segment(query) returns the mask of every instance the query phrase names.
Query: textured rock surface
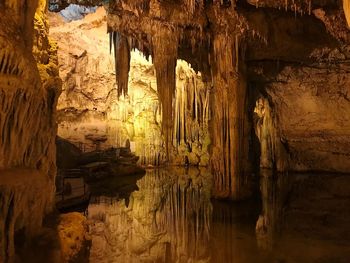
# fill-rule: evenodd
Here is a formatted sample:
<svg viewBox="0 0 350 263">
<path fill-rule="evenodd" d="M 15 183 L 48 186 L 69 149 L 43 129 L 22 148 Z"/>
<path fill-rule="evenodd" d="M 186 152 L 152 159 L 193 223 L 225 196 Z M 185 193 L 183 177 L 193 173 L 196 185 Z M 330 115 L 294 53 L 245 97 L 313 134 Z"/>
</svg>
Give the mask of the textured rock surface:
<svg viewBox="0 0 350 263">
<path fill-rule="evenodd" d="M 61 246 L 61 250 L 62 254 L 63 262 L 71 262 L 75 258 L 76 258 L 78 254 L 82 249 L 86 240 L 86 234 L 87 230 L 86 219 L 82 214 L 75 212 L 71 213 L 61 214 L 59 224 L 57 228 Z"/>
<path fill-rule="evenodd" d="M 270 131 L 266 132 L 261 125 L 260 137 L 265 136 L 264 132 L 270 137 L 262 140 L 261 149 L 261 167 L 271 167 L 275 164 L 279 170 L 287 169 L 299 171 L 321 170 L 323 171 L 350 172 L 350 100 L 349 69 L 345 63 L 341 63 L 336 66 L 321 63 L 313 66 L 286 66 L 274 77 L 269 79 L 265 89 L 268 95 L 264 102 L 273 105 L 265 108 L 263 126 L 270 125 Z M 267 146 L 269 140 L 273 145 Z M 266 115 L 271 113 L 274 117 Z M 274 121 L 275 124 L 267 124 Z"/>
<path fill-rule="evenodd" d="M 14 234 L 21 229 L 25 231 L 25 235 L 28 241 L 39 230 L 44 214 L 52 208 L 54 191 L 54 180 L 56 172 L 55 161 L 55 136 L 56 132 L 55 111 L 57 97 L 61 82 L 58 77 L 56 54 L 53 44 L 49 42 L 45 13 L 47 3 L 43 1 L 37 6 L 37 1 L 29 1 L 26 5 L 26 9 L 23 8 L 24 2 L 5 1 L 5 6 L 1 8 L 0 35 L 0 59 L 1 63 L 0 84 L 0 180 L 1 184 L 0 197 L 0 211 L 2 224 L 0 228 L 0 261 L 5 262 L 14 260 Z"/>
<path fill-rule="evenodd" d="M 0 170 L 0 174 L 1 178 L 0 183 L 0 258 L 1 262 L 10 262 L 14 260 L 15 250 L 15 235 L 19 232 L 23 232 L 26 243 L 39 232 L 43 218 L 48 209 L 52 206 L 51 200 L 52 196 L 52 183 L 46 174 L 35 169 L 28 169 L 16 168 L 12 169 Z"/>
</svg>

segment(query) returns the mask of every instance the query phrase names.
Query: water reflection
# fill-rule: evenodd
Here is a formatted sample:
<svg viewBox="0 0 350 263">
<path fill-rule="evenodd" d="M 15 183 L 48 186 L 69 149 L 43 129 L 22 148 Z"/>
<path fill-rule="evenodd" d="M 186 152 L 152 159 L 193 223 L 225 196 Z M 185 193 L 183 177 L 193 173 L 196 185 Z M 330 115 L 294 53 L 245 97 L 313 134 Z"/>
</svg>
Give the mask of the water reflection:
<svg viewBox="0 0 350 263">
<path fill-rule="evenodd" d="M 260 188 L 262 203 L 262 209 L 256 224 L 256 236 L 259 247 L 263 249 L 272 249 L 276 240 L 281 233 L 281 229 L 283 225 L 285 212 L 284 211 L 287 206 L 288 195 L 291 189 L 292 183 L 288 174 L 275 174 L 270 170 L 264 169 L 260 171 L 261 178 L 260 179 Z"/>
<path fill-rule="evenodd" d="M 132 192 L 128 198 L 120 199 L 113 197 L 100 197 L 98 201 L 89 205 L 88 212 L 92 242 L 90 253 L 90 262 L 213 262 L 255 263 L 294 262 L 302 263 L 310 262 L 321 263 L 350 262 L 350 228 L 345 224 L 350 217 L 350 211 L 343 213 L 333 207 L 339 202 L 334 192 L 342 194 L 342 207 L 348 207 L 350 203 L 350 180 L 343 177 L 331 177 L 323 178 L 318 175 L 316 182 L 308 179 L 297 180 L 295 175 L 284 175 L 274 176 L 268 171 L 262 171 L 260 181 L 261 201 L 255 200 L 244 202 L 226 202 L 211 200 L 212 175 L 205 169 L 168 168 L 170 169 L 149 170 L 144 177 L 137 181 L 138 191 Z M 334 218 L 340 217 L 337 222 L 345 223 L 340 227 L 333 226 L 331 236 L 326 226 L 312 220 L 320 210 L 325 211 L 333 211 Z M 342 233 L 346 238 L 341 245 L 335 242 L 341 240 L 340 236 L 335 236 L 334 233 Z M 318 236 L 313 234 L 312 229 L 317 229 Z M 313 211 L 310 215 L 304 216 L 306 211 Z M 338 180 L 343 188 L 336 187 Z M 328 207 L 324 205 L 325 200 L 330 202 Z M 309 203 L 310 194 L 315 197 Z M 329 240 L 328 237 L 334 237 L 338 240 Z M 326 185 L 333 185 L 328 188 L 325 194 Z"/>
<path fill-rule="evenodd" d="M 99 203 L 90 205 L 88 209 L 89 218 L 93 223 L 89 225 L 92 238 L 92 245 L 90 253 L 90 262 L 188 262 L 201 260 L 209 261 L 209 239 L 210 223 L 212 212 L 212 206 L 210 202 L 210 191 L 211 187 L 210 174 L 204 169 L 195 169 L 173 168 L 169 170 L 149 170 L 146 176 L 138 181 L 139 190 L 130 195 L 128 208 L 125 204 L 125 200 L 119 200 L 108 198 L 101 198 Z"/>
</svg>

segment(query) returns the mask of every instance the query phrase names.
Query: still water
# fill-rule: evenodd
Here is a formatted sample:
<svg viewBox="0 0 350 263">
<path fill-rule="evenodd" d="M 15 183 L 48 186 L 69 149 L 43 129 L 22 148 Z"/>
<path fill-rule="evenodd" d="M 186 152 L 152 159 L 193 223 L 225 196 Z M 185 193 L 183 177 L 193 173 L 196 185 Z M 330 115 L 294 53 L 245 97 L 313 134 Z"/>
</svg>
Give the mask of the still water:
<svg viewBox="0 0 350 263">
<path fill-rule="evenodd" d="M 211 200 L 211 176 L 207 169 L 189 168 L 167 168 L 147 171 L 146 175 L 137 181 L 137 190 L 122 198 L 101 196 L 94 198 L 88 208 L 89 231 L 91 238 L 89 262 L 128 262 L 132 263 L 145 262 L 228 262 L 241 263 L 262 262 L 271 263 L 303 262 L 327 263 L 350 263 L 350 177 L 346 176 L 319 175 L 315 181 L 316 175 L 282 175 L 274 177 L 266 171 L 260 175 L 260 190 L 256 198 L 250 201 L 240 202 L 226 202 Z"/>
</svg>

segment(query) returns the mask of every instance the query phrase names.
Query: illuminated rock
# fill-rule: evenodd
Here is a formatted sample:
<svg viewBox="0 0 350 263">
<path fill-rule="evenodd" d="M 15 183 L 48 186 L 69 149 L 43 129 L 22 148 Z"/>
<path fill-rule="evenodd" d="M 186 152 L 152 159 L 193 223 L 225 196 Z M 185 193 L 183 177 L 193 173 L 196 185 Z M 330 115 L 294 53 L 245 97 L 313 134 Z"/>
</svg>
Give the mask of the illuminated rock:
<svg viewBox="0 0 350 263">
<path fill-rule="evenodd" d="M 85 19 L 66 24 L 56 15 L 51 16 L 52 29 L 50 34 L 59 42 L 60 72 L 64 82 L 63 91 L 58 103 L 59 117 L 59 135 L 77 144 L 82 143 L 86 144 L 86 150 L 91 150 L 97 147 L 86 139 L 92 136 L 99 137 L 108 136 L 104 147 L 113 146 L 123 146 L 126 140 L 130 140 L 135 147 L 132 149 L 140 158 L 139 164 L 157 166 L 165 163 L 167 159 L 165 137 L 165 129 L 162 125 L 165 112 L 161 109 L 166 105 L 168 113 L 175 117 L 166 117 L 170 129 L 169 138 L 169 156 L 172 163 L 183 165 L 186 155 L 190 164 L 199 165 L 208 165 L 208 147 L 210 143 L 208 131 L 208 124 L 210 116 L 209 105 L 209 85 L 203 82 L 201 74 L 197 73 L 184 61 L 177 61 L 177 67 L 173 69 L 176 77 L 176 89 L 169 95 L 171 100 L 161 105 L 159 89 L 156 80 L 155 66 L 138 52 L 131 52 L 131 58 L 128 84 L 128 93 L 126 97 L 126 88 L 124 79 L 117 81 L 124 87 L 118 91 L 114 74 L 114 54 L 109 54 L 108 45 L 108 37 L 105 33 L 106 21 L 105 12 L 101 7 L 96 13 L 88 15 Z M 117 67 L 123 70 L 128 68 L 127 63 L 120 61 Z M 163 63 L 164 58 L 159 58 L 159 63 Z M 172 100 L 176 106 L 172 109 Z M 80 37 L 82 34 L 90 38 Z"/>
<path fill-rule="evenodd" d="M 55 114 L 56 102 L 61 83 L 58 77 L 57 60 L 54 44 L 48 40 L 46 17 L 46 2 L 41 1 L 37 7 L 36 1 L 29 1 L 24 9 L 21 1 L 5 1 L 0 11 L 2 18 L 0 22 L 0 72 L 0 176 L 0 262 L 13 262 L 15 253 L 14 242 L 15 233 L 24 230 L 26 242 L 39 232 L 44 215 L 53 208 L 54 185 L 56 172 L 55 159 L 55 147 L 56 125 Z"/>
</svg>

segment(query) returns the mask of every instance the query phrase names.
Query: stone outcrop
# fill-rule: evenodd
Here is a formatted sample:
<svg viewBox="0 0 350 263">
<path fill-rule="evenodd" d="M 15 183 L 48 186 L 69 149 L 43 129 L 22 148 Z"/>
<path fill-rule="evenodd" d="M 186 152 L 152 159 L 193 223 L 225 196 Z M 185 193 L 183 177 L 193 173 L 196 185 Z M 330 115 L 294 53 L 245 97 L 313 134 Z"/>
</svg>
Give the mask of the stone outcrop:
<svg viewBox="0 0 350 263">
<path fill-rule="evenodd" d="M 53 207 L 54 184 L 56 172 L 55 161 L 55 136 L 56 132 L 55 109 L 61 82 L 58 77 L 57 64 L 57 59 L 54 46 L 48 39 L 48 28 L 45 15 L 47 2 L 41 1 L 37 7 L 37 1 L 30 1 L 26 3 L 22 1 L 6 1 L 1 5 L 0 38 L 0 76 L 0 216 L 0 262 L 13 262 L 15 253 L 14 244 L 14 236 L 19 231 L 24 231 L 27 242 L 39 230 L 43 217 Z"/>
<path fill-rule="evenodd" d="M 86 218 L 81 213 L 75 212 L 71 212 L 73 213 L 68 213 L 60 215 L 59 222 L 57 229 L 61 247 L 62 258 L 62 262 L 71 262 L 78 257 L 79 252 L 81 252 L 86 244 L 87 240 L 87 229 Z"/>
<path fill-rule="evenodd" d="M 39 232 L 43 218 L 48 209 L 52 206 L 51 199 L 52 201 L 52 183 L 48 176 L 39 170 L 27 168 L 14 168 L 12 169 L 0 170 L 1 179 L 0 184 L 0 191 L 1 195 L 0 202 L 0 258 L 1 262 L 12 262 L 15 257 L 15 243 L 17 235 L 25 235 L 22 237 L 27 242 Z"/>
</svg>

